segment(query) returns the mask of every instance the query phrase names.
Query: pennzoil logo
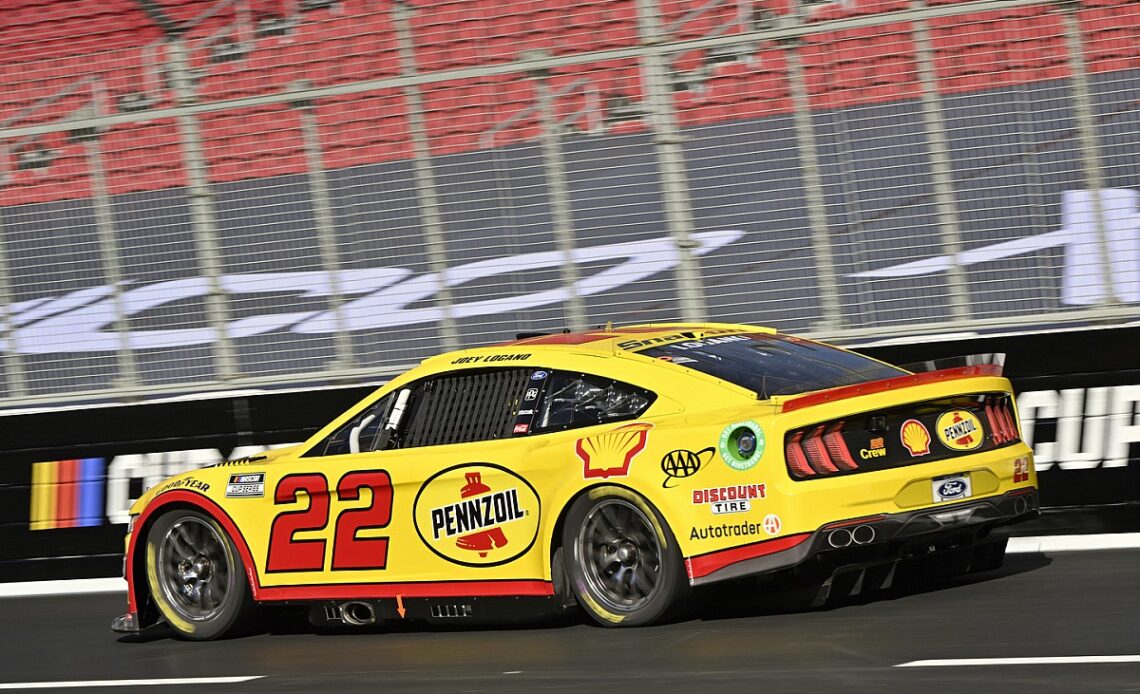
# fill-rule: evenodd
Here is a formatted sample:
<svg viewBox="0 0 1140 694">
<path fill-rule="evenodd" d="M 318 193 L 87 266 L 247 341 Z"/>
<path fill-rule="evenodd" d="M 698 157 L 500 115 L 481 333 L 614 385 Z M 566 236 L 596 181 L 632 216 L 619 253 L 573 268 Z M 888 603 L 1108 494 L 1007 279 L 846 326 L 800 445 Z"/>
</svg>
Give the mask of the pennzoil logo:
<svg viewBox="0 0 1140 694">
<path fill-rule="evenodd" d="M 624 477 L 628 475 L 631 462 L 646 447 L 649 430 L 653 428 L 653 423 L 631 423 L 606 432 L 579 439 L 576 444 L 576 454 L 583 463 L 583 475 L 585 479 L 596 478 Z"/>
<path fill-rule="evenodd" d="M 941 444 L 952 450 L 959 451 L 966 451 L 975 449 L 981 446 L 984 441 L 984 435 L 980 419 L 970 411 L 959 409 L 954 409 L 941 414 L 936 421 L 936 433 Z"/>
<path fill-rule="evenodd" d="M 905 421 L 900 429 L 900 440 L 912 457 L 924 456 L 930 453 L 930 444 L 931 438 L 926 426 L 916 419 L 910 419 Z"/>
<path fill-rule="evenodd" d="M 428 479 L 418 493 L 414 503 L 414 522 L 421 541 L 438 556 L 450 562 L 470 567 L 495 566 L 510 562 L 525 554 L 533 545 L 538 535 L 540 502 L 537 494 L 527 481 L 505 468 L 489 463 L 472 463 L 449 468 Z"/>
</svg>

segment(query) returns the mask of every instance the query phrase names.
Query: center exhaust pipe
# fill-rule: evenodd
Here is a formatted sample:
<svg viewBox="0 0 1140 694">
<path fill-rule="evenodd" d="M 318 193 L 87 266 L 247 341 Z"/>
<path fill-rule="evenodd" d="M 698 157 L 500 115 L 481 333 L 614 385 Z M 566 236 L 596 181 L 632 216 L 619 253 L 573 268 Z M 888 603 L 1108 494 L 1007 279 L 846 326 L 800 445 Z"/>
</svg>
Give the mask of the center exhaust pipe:
<svg viewBox="0 0 1140 694">
<path fill-rule="evenodd" d="M 370 625 L 376 622 L 376 615 L 374 606 L 370 603 L 364 602 L 346 602 L 339 605 L 339 613 L 341 618 L 344 623 L 356 626 L 363 626 Z"/>
</svg>

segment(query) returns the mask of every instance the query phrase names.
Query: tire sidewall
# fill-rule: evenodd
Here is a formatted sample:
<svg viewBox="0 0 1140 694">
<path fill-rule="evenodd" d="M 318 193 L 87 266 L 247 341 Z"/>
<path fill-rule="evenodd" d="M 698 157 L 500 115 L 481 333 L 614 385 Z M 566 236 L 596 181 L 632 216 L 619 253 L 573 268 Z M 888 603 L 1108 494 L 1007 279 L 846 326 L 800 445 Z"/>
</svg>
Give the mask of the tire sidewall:
<svg viewBox="0 0 1140 694">
<path fill-rule="evenodd" d="M 232 540 L 216 521 L 204 513 L 187 509 L 177 509 L 162 514 L 148 530 L 145 545 L 145 557 L 146 575 L 151 597 L 165 621 L 179 637 L 190 640 L 209 640 L 221 637 L 231 632 L 247 613 L 252 602 L 249 593 L 249 586 L 243 565 Z M 175 523 L 191 518 L 207 523 L 222 538 L 228 564 L 229 584 L 226 588 L 226 598 L 218 614 L 206 620 L 193 620 L 185 618 L 171 603 L 161 585 L 158 567 L 159 542 Z"/>
<path fill-rule="evenodd" d="M 580 605 L 599 624 L 609 627 L 641 626 L 658 622 L 670 615 L 689 588 L 682 557 L 673 534 L 658 511 L 642 496 L 624 487 L 609 485 L 591 489 L 577 498 L 568 511 L 562 534 L 562 546 L 567 579 Z M 617 612 L 605 606 L 594 592 L 584 573 L 578 540 L 580 529 L 590 511 L 602 501 L 624 500 L 636 506 L 654 526 L 660 546 L 662 563 L 657 591 L 644 606 L 628 612 Z"/>
</svg>

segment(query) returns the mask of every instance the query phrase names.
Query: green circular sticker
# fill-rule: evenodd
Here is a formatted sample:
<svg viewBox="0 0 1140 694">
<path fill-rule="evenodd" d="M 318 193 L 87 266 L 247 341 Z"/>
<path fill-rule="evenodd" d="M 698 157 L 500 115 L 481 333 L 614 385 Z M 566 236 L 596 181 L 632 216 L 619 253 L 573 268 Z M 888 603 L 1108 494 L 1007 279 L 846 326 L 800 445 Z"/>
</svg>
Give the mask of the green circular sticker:
<svg viewBox="0 0 1140 694">
<path fill-rule="evenodd" d="M 760 426 L 755 421 L 746 421 L 730 425 L 723 430 L 719 442 L 719 451 L 722 458 L 733 469 L 743 471 L 754 467 L 763 454 L 765 447 L 765 436 Z"/>
</svg>

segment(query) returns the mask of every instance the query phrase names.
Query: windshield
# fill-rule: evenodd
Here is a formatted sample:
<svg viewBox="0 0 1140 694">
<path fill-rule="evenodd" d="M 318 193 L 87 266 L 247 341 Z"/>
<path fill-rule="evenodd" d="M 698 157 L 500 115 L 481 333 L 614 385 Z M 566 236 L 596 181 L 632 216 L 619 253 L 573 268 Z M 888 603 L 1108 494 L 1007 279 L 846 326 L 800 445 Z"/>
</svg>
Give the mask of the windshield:
<svg viewBox="0 0 1140 694">
<path fill-rule="evenodd" d="M 883 364 L 863 356 L 807 340 L 783 335 L 749 334 L 712 337 L 643 349 L 639 353 L 711 375 L 756 392 L 762 398 L 778 395 L 787 395 L 906 375 L 904 370 Z"/>
</svg>

